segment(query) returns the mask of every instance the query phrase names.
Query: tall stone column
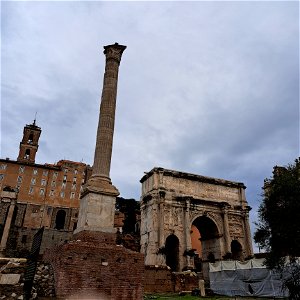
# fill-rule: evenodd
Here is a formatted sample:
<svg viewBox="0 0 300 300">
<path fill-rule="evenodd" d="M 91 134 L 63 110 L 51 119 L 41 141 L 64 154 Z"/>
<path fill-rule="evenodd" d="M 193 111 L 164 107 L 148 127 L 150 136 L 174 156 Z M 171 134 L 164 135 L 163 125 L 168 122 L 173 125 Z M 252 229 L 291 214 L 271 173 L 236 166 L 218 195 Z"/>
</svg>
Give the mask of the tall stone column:
<svg viewBox="0 0 300 300">
<path fill-rule="evenodd" d="M 84 230 L 91 231 L 98 231 L 111 233 L 115 232 L 114 227 L 114 220 L 115 200 L 119 193 L 116 187 L 112 185 L 110 177 L 110 170 L 112 151 L 116 104 L 117 90 L 118 74 L 122 53 L 127 47 L 116 43 L 112 45 L 104 46 L 104 53 L 106 57 L 106 61 L 100 109 L 100 113 L 97 134 L 92 175 L 88 181 L 82 193 L 78 220 L 78 226 L 74 233 L 77 233 Z"/>
<path fill-rule="evenodd" d="M 91 190 L 101 191 L 103 193 L 115 194 L 118 195 L 119 193 L 115 187 L 111 185 L 110 174 L 110 170 L 112 151 L 115 118 L 116 102 L 117 92 L 118 72 L 122 54 L 127 47 L 117 44 L 106 46 L 104 48 L 104 53 L 106 56 L 106 61 L 100 109 L 100 113 L 97 134 L 93 168 L 92 175 L 88 183 L 87 188 Z"/>
</svg>

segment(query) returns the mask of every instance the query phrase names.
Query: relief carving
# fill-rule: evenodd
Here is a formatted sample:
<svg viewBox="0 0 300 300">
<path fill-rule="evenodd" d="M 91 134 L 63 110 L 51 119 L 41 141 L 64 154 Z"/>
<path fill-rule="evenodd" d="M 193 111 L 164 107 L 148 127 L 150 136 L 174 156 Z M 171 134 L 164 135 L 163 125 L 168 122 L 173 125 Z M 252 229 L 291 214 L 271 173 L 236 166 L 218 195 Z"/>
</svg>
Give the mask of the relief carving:
<svg viewBox="0 0 300 300">
<path fill-rule="evenodd" d="M 242 217 L 235 215 L 229 215 L 228 218 L 229 224 L 229 228 L 230 236 L 233 238 L 241 237 L 240 238 L 244 237 L 244 233 L 243 222 L 242 224 L 243 220 Z"/>
</svg>

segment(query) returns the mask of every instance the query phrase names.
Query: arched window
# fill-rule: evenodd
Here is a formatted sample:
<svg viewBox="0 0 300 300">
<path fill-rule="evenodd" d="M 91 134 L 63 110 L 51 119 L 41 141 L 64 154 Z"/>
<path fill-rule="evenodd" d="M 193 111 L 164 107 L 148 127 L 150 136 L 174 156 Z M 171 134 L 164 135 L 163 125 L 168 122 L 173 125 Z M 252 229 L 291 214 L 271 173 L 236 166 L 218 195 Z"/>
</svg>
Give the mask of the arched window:
<svg viewBox="0 0 300 300">
<path fill-rule="evenodd" d="M 173 234 L 169 236 L 168 236 L 166 240 L 165 247 L 166 262 L 167 266 L 169 266 L 173 272 L 179 271 L 179 241 L 177 237 Z"/>
<path fill-rule="evenodd" d="M 140 233 L 140 224 L 138 221 L 135 225 L 135 233 Z"/>
<path fill-rule="evenodd" d="M 63 210 L 58 210 L 56 216 L 55 223 L 55 227 L 53 228 L 60 230 L 60 229 L 64 229 L 65 224 L 66 212 Z"/>
<path fill-rule="evenodd" d="M 30 149 L 26 149 L 25 152 L 24 159 L 29 159 L 30 157 Z"/>
<path fill-rule="evenodd" d="M 31 144 L 33 143 L 33 140 L 34 136 L 32 132 L 31 132 L 28 139 L 28 143 Z"/>
</svg>

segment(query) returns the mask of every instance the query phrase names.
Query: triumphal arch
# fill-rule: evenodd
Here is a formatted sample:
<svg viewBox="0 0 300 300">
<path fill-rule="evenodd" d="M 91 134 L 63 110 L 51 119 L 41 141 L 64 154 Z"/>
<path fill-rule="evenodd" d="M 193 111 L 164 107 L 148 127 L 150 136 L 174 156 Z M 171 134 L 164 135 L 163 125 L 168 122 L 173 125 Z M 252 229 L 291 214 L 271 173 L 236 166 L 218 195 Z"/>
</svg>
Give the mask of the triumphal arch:
<svg viewBox="0 0 300 300">
<path fill-rule="evenodd" d="M 181 271 L 187 269 L 201 270 L 209 262 L 225 259 L 232 259 L 243 260 L 253 254 L 249 222 L 249 207 L 245 197 L 245 185 L 242 183 L 187 173 L 156 167 L 142 177 L 141 216 L 141 251 L 145 256 L 145 265 L 167 265 L 174 271 Z"/>
</svg>

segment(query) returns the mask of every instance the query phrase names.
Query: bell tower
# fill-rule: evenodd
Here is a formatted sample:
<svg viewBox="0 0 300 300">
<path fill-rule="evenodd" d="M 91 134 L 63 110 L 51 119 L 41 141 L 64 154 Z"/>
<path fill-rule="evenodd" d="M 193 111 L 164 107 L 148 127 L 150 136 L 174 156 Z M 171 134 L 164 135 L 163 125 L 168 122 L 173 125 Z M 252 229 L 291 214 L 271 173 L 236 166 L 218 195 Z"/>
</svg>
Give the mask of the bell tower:
<svg viewBox="0 0 300 300">
<path fill-rule="evenodd" d="M 20 143 L 20 147 L 19 154 L 17 160 L 22 162 L 29 163 L 35 163 L 35 159 L 36 153 L 38 149 L 38 142 L 41 132 L 41 128 L 36 125 L 36 120 L 34 120 L 32 124 L 28 125 L 25 126 L 23 132 L 23 138 L 21 142 Z"/>
</svg>

